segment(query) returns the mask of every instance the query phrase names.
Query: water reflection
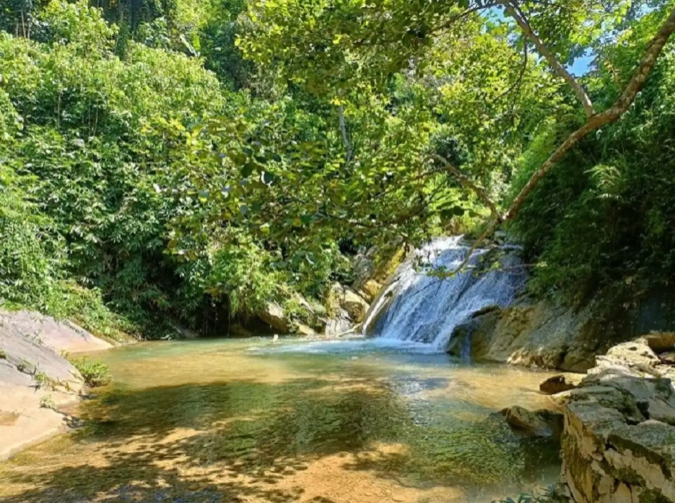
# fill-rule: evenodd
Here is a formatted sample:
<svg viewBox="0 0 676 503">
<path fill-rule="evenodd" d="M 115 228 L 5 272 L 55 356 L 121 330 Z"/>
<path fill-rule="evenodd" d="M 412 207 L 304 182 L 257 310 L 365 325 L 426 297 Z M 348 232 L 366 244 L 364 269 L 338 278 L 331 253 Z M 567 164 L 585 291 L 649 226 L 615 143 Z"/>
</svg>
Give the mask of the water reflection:
<svg viewBox="0 0 676 503">
<path fill-rule="evenodd" d="M 117 381 L 80 407 L 80 414 L 86 421 L 86 427 L 25 452 L 0 467 L 0 494 L 5 502 L 63 502 L 164 501 L 181 502 L 276 501 L 372 502 L 387 501 L 490 501 L 492 496 L 551 480 L 557 469 L 555 446 L 545 443 L 538 445 L 514 435 L 493 412 L 512 396 L 524 405 L 539 406 L 540 396 L 523 394 L 544 376 L 500 367 L 453 366 L 445 355 L 420 355 L 376 350 L 315 353 L 250 351 L 252 342 L 210 341 L 206 343 L 145 344 L 101 354 L 110 364 Z"/>
</svg>

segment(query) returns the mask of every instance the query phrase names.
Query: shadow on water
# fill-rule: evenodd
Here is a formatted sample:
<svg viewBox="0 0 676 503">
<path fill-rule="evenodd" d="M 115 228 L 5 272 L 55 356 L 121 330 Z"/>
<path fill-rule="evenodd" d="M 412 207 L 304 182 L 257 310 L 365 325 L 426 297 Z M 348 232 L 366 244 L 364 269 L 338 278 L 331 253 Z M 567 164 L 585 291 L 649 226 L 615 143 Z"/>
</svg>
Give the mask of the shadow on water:
<svg viewBox="0 0 676 503">
<path fill-rule="evenodd" d="M 485 409 L 469 403 L 449 405 L 421 400 L 402 400 L 401 387 L 416 384 L 405 379 L 396 382 L 348 376 L 340 379 L 294 378 L 272 383 L 246 380 L 132 389 L 118 386 L 102 392 L 101 397 L 84 403 L 80 412 L 86 426 L 62 438 L 49 442 L 0 466 L 0 480 L 16 489 L 1 501 L 8 503 L 39 502 L 180 502 L 191 503 L 253 501 L 288 502 L 301 500 L 331 503 L 331 497 L 308 495 L 302 473 L 321 460 L 339 464 L 336 469 L 350 473 L 367 472 L 377 479 L 388 479 L 403 487 L 454 486 L 468 493 L 539 476 L 541 466 L 555 464 L 555 448 L 550 445 L 528 445 Z M 432 379 L 428 385 L 433 389 L 443 384 Z"/>
</svg>

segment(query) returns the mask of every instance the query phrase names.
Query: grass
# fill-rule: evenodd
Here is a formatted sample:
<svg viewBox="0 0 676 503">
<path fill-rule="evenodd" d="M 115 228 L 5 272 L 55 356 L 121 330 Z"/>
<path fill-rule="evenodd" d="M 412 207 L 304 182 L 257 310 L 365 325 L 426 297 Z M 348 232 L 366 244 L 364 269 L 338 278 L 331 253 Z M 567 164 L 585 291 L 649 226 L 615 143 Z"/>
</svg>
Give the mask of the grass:
<svg viewBox="0 0 676 503">
<path fill-rule="evenodd" d="M 56 406 L 52 396 L 51 394 L 46 394 L 40 399 L 40 403 L 39 404 L 40 408 L 47 408 L 51 409 L 56 410 Z"/>
<path fill-rule="evenodd" d="M 95 387 L 102 386 L 110 382 L 111 378 L 108 367 L 107 365 L 101 362 L 90 362 L 85 356 L 80 358 L 69 358 L 69 361 L 75 366 L 82 376 L 86 384 L 91 387 Z"/>
</svg>

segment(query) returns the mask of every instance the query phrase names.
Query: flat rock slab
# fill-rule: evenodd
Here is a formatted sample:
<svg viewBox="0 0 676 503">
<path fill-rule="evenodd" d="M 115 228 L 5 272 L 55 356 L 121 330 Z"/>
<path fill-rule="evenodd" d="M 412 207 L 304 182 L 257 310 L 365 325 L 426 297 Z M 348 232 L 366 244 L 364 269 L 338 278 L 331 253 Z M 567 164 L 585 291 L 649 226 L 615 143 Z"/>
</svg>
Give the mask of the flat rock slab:
<svg viewBox="0 0 676 503">
<path fill-rule="evenodd" d="M 11 330 L 53 349 L 58 353 L 63 352 L 71 353 L 95 351 L 112 348 L 112 344 L 97 337 L 82 328 L 67 320 L 57 321 L 53 317 L 23 310 L 11 312 L 5 311 L 0 312 L 0 329 Z"/>
<path fill-rule="evenodd" d="M 33 388 L 25 385 L 12 385 L 0 382 L 0 461 L 9 458 L 14 454 L 30 446 L 41 442 L 66 430 L 68 425 L 66 416 L 50 408 L 41 406 L 42 401 L 48 398 L 51 406 L 58 407 L 65 406 L 78 400 L 76 395 Z"/>
<path fill-rule="evenodd" d="M 42 441 L 65 430 L 69 424 L 66 417 L 55 409 L 76 401 L 84 386 L 83 379 L 78 371 L 63 354 L 111 348 L 111 344 L 96 337 L 85 330 L 67 321 L 58 321 L 51 317 L 25 311 L 10 312 L 0 311 L 0 461 L 29 446 Z"/>
</svg>

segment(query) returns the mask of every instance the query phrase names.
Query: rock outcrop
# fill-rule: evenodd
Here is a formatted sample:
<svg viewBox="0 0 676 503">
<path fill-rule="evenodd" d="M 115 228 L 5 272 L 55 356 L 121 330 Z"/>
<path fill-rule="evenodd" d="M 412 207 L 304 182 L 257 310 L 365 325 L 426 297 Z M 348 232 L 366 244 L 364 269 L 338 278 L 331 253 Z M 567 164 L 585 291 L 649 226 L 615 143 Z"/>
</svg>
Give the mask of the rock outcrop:
<svg viewBox="0 0 676 503">
<path fill-rule="evenodd" d="M 380 283 L 374 280 L 367 280 L 361 287 L 358 291 L 359 295 L 364 298 L 368 302 L 372 302 L 378 295 L 383 287 Z"/>
<path fill-rule="evenodd" d="M 292 326 L 291 320 L 286 315 L 281 305 L 275 302 L 268 302 L 263 309 L 258 312 L 258 316 L 271 327 L 283 333 L 288 333 Z"/>
<path fill-rule="evenodd" d="M 347 312 L 350 317 L 350 319 L 357 323 L 363 321 L 369 306 L 369 305 L 364 299 L 354 292 L 346 288 L 340 301 L 340 306 Z"/>
<path fill-rule="evenodd" d="M 561 494 L 576 503 L 653 503 L 674 502 L 674 367 L 663 364 L 648 344 L 663 348 L 652 336 L 613 346 L 606 354 L 597 358 L 595 367 L 591 369 L 577 388 L 557 395 L 557 399 L 563 406 L 564 428 L 561 440 L 563 461 Z"/>
<path fill-rule="evenodd" d="M 338 283 L 334 283 L 331 288 L 330 296 L 331 300 L 329 310 L 332 315 L 326 324 L 325 335 L 334 336 L 346 333 L 363 321 L 369 308 L 369 304 L 358 294 L 352 290 Z"/>
<path fill-rule="evenodd" d="M 350 317 L 348 312 L 339 307 L 336 310 L 335 315 L 328 320 L 324 330 L 324 335 L 329 336 L 337 336 L 349 332 L 354 325 Z"/>
<path fill-rule="evenodd" d="M 290 303 L 294 307 L 287 312 L 282 305 L 276 302 L 268 302 L 265 307 L 258 312 L 258 317 L 273 330 L 283 334 L 314 335 L 321 333 L 328 336 L 334 336 L 346 333 L 364 320 L 369 305 L 362 297 L 352 290 L 337 283 L 331 286 L 329 310 L 320 305 L 314 305 L 300 295 L 295 295 Z"/>
<path fill-rule="evenodd" d="M 473 360 L 502 362 L 575 372 L 583 372 L 595 366 L 595 355 L 604 353 L 612 345 L 634 337 L 642 324 L 630 320 L 620 327 L 609 327 L 599 321 L 595 314 L 595 307 L 591 305 L 577 312 L 544 301 L 534 302 L 523 299 L 507 308 L 491 307 L 477 312 L 466 322 L 456 327 L 451 337 L 448 352 L 457 356 L 469 354 Z M 653 337 L 656 345 L 668 343 L 668 335 L 655 333 Z"/>
<path fill-rule="evenodd" d="M 76 401 L 84 386 L 83 378 L 78 371 L 63 355 L 67 352 L 90 351 L 112 347 L 110 343 L 97 338 L 85 330 L 68 321 L 58 321 L 51 317 L 25 311 L 12 312 L 0 312 L 0 459 L 4 459 L 27 446 L 45 439 L 64 430 L 68 423 L 68 418 L 55 409 Z"/>
</svg>

